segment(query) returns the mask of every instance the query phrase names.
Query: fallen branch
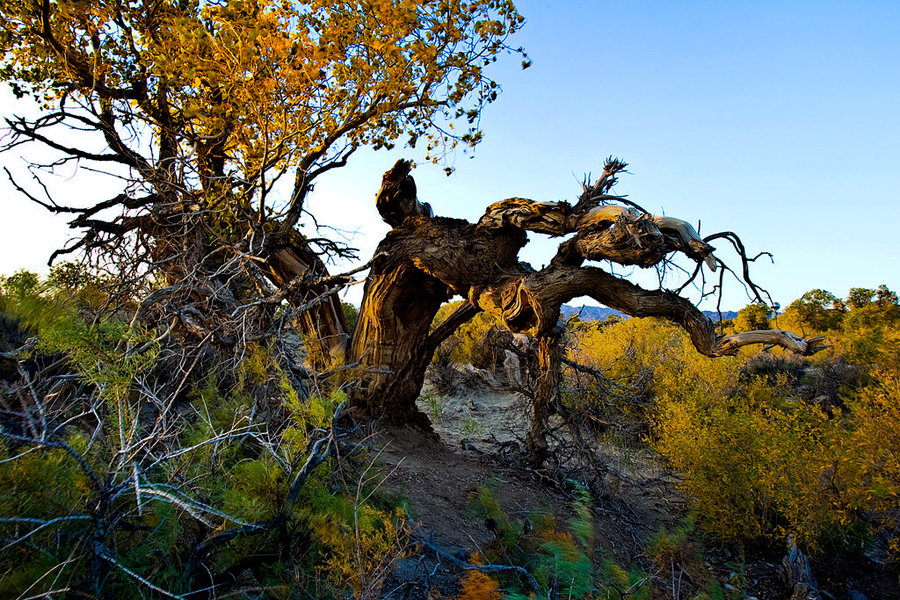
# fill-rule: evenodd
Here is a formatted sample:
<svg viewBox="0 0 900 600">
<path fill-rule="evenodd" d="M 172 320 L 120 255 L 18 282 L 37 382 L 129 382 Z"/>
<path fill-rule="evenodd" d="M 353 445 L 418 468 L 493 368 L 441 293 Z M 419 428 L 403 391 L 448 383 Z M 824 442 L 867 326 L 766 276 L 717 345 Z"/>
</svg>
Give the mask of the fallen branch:
<svg viewBox="0 0 900 600">
<path fill-rule="evenodd" d="M 0 359 L 17 360 L 23 355 L 32 350 L 35 346 L 37 342 L 37 337 L 31 337 L 20 347 L 14 350 L 5 352 L 0 352 Z"/>
<path fill-rule="evenodd" d="M 435 544 L 417 535 L 418 538 L 417 543 L 432 552 L 440 558 L 445 559 L 458 568 L 469 571 L 477 571 L 484 573 L 512 572 L 520 575 L 525 578 L 532 589 L 536 597 L 540 597 L 542 593 L 541 589 L 535 577 L 522 567 L 518 566 L 490 564 L 486 565 L 479 565 L 466 562 L 458 558 L 451 553 L 441 548 Z"/>
<path fill-rule="evenodd" d="M 718 340 L 718 353 L 722 355 L 734 354 L 740 346 L 760 344 L 779 346 L 803 356 L 810 356 L 831 346 L 818 344 L 825 339 L 825 336 L 816 336 L 805 339 L 789 331 L 783 330 L 759 330 L 739 333 L 723 337 Z"/>
</svg>

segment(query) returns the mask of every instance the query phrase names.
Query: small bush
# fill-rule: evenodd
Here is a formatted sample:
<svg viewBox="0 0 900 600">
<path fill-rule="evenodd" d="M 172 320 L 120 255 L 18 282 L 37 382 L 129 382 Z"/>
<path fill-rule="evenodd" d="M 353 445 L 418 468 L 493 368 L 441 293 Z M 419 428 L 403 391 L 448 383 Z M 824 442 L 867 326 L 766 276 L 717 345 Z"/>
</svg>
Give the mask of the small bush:
<svg viewBox="0 0 900 600">
<path fill-rule="evenodd" d="M 486 524 L 495 534 L 494 541 L 486 552 L 485 559 L 493 563 L 521 566 L 533 575 L 542 589 L 550 591 L 562 598 L 586 599 L 595 597 L 640 600 L 649 599 L 651 590 L 648 576 L 638 569 L 625 570 L 596 548 L 593 533 L 593 522 L 589 494 L 583 490 L 576 492 L 571 508 L 576 515 L 561 526 L 551 512 L 530 514 L 520 521 L 513 521 L 501 508 L 495 497 L 495 483 L 479 487 L 472 501 L 473 510 L 485 520 Z M 507 598 L 524 598 L 530 590 L 522 586 L 522 582 L 510 575 L 499 579 L 515 591 L 507 594 Z"/>
</svg>

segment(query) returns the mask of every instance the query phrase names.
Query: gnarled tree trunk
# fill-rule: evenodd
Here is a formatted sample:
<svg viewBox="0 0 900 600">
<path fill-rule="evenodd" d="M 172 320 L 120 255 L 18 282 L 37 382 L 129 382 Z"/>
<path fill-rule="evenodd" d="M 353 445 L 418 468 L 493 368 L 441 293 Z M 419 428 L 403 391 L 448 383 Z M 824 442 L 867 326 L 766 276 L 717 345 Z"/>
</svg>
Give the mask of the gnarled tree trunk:
<svg viewBox="0 0 900 600">
<path fill-rule="evenodd" d="M 709 357 L 735 353 L 740 346 L 752 343 L 778 344 L 805 355 L 817 351 L 817 339 L 805 340 L 785 331 L 750 332 L 729 336 L 717 336 L 712 322 L 689 301 L 669 291 L 645 290 L 596 266 L 583 266 L 584 260 L 609 260 L 623 265 L 654 266 L 676 250 L 713 269 L 717 266 L 713 250 L 687 222 L 669 217 L 656 217 L 629 206 L 609 204 L 608 190 L 625 164 L 610 160 L 600 181 L 587 188 L 577 204 L 543 203 L 514 197 L 491 205 L 478 223 L 433 216 L 429 207 L 417 201 L 408 161 L 400 161 L 386 173 L 376 203 L 384 220 L 393 227 L 379 245 L 367 280 L 359 319 L 346 360 L 363 364 L 368 374 L 351 399 L 357 409 L 391 424 L 428 424 L 415 405 L 434 349 L 459 325 L 482 309 L 497 317 L 510 331 L 535 337 L 541 374 L 534 404 L 534 426 L 528 438 L 533 457 L 541 461 L 547 450 L 544 434 L 548 417 L 559 394 L 559 333 L 557 327 L 562 303 L 584 295 L 632 316 L 664 316 L 685 328 L 697 350 Z M 518 260 L 518 253 L 527 241 L 527 230 L 555 236 L 570 235 L 549 265 L 538 271 Z M 440 305 L 457 294 L 469 301 L 444 323 L 431 330 L 432 321 Z M 334 321 L 324 333 L 337 337 L 341 332 Z"/>
<path fill-rule="evenodd" d="M 293 306 L 301 306 L 309 301 L 313 305 L 300 313 L 300 328 L 309 338 L 306 345 L 309 352 L 312 365 L 318 368 L 326 368 L 336 361 L 343 361 L 347 357 L 350 336 L 339 298 L 328 285 L 328 271 L 321 259 L 310 247 L 300 234 L 292 230 L 286 233 L 287 241 L 269 255 L 266 261 L 270 277 Z"/>
</svg>

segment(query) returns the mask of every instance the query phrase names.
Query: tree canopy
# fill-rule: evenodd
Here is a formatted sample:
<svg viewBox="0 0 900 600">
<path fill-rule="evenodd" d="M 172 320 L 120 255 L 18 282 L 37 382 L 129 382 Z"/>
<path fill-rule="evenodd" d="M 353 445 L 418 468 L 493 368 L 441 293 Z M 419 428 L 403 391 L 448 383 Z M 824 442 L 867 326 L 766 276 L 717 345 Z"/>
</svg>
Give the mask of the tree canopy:
<svg viewBox="0 0 900 600">
<path fill-rule="evenodd" d="M 7 1 L 0 3 L 0 43 L 4 56 L 1 74 L 18 96 L 31 95 L 40 102 L 43 113 L 38 119 L 8 118 L 13 136 L 6 149 L 34 141 L 62 153 L 61 162 L 76 160 L 125 175 L 128 184 L 123 195 L 83 212 L 44 201 L 54 211 L 75 213 L 74 226 L 89 230 L 77 247 L 87 249 L 99 248 L 127 232 L 147 233 L 150 227 L 136 215 L 105 222 L 96 217 L 101 208 L 115 207 L 132 212 L 169 206 L 162 213 L 211 210 L 240 224 L 230 237 L 264 236 L 275 222 L 282 233 L 296 225 L 316 177 L 340 165 L 361 145 L 380 147 L 423 141 L 431 159 L 460 143 L 474 145 L 481 139 L 480 111 L 497 97 L 499 87 L 484 68 L 509 48 L 507 40 L 525 21 L 509 0 L 418 0 L 407 2 L 269 2 L 253 0 L 235 2 L 155 1 L 92 3 L 47 0 L 35 2 Z M 293 181 L 288 193 L 273 193 L 276 183 L 286 176 Z"/>
</svg>

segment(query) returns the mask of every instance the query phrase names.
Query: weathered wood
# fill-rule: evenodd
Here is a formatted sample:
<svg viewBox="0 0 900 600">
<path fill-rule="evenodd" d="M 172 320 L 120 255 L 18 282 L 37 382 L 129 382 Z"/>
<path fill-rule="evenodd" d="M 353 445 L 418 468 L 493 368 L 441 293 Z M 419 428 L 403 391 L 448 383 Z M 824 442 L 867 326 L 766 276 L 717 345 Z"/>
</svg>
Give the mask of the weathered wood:
<svg viewBox="0 0 900 600">
<path fill-rule="evenodd" d="M 813 575 L 807 558 L 796 545 L 792 534 L 789 538 L 789 554 L 782 559 L 781 577 L 791 593 L 790 600 L 823 600 Z"/>
<path fill-rule="evenodd" d="M 376 207 L 385 222 L 394 227 L 400 226 L 407 217 L 412 216 L 430 217 L 434 215 L 429 204 L 418 202 L 416 186 L 414 180 L 409 173 L 412 168 L 412 162 L 401 159 L 396 162 L 394 166 L 384 174 L 381 187 L 376 197 Z"/>
<path fill-rule="evenodd" d="M 526 447 L 531 461 L 536 464 L 544 463 L 549 453 L 547 435 L 549 418 L 555 411 L 560 400 L 561 348 L 561 330 L 557 327 L 546 335 L 538 336 L 534 341 L 533 352 L 536 364 L 534 366 L 538 374 L 536 387 L 532 403 L 532 426 L 526 440 Z"/>
<path fill-rule="evenodd" d="M 610 260 L 625 265 L 651 266 L 658 263 L 667 253 L 677 250 L 705 264 L 714 272 L 716 264 L 712 254 L 714 249 L 703 241 L 690 223 L 673 217 L 648 215 L 630 207 L 606 204 L 588 210 L 582 205 L 579 211 L 566 202 L 546 203 L 520 198 L 512 198 L 490 205 L 478 223 L 478 228 L 495 230 L 509 227 L 556 236 L 577 233 L 575 246 L 581 258 L 595 261 Z"/>
<path fill-rule="evenodd" d="M 818 351 L 820 338 L 805 340 L 785 331 L 750 332 L 723 337 L 717 334 L 713 323 L 689 301 L 669 291 L 643 289 L 596 266 L 582 266 L 585 261 L 609 260 L 624 265 L 653 266 L 676 250 L 714 269 L 713 247 L 703 241 L 688 222 L 670 217 L 656 217 L 631 206 L 598 205 L 607 195 L 584 196 L 574 208 L 566 202 L 544 203 L 515 197 L 490 205 L 478 223 L 433 216 L 416 199 L 409 163 L 400 160 L 385 176 L 376 202 L 384 220 L 393 226 L 379 246 L 365 288 L 359 321 L 350 346 L 348 359 L 367 367 L 366 379 L 350 398 L 358 410 L 395 424 L 417 423 L 427 427 L 427 420 L 414 405 L 437 342 L 429 327 L 441 303 L 457 294 L 467 298 L 470 306 L 441 326 L 439 337 L 449 335 L 453 328 L 480 309 L 497 317 L 510 331 L 536 337 L 540 375 L 528 448 L 539 462 L 546 454 L 546 421 L 558 395 L 559 358 L 557 325 L 562 304 L 578 296 L 589 296 L 606 305 L 636 317 L 655 316 L 666 318 L 685 328 L 698 351 L 708 356 L 732 355 L 743 345 L 758 343 L 779 345 L 804 355 Z M 538 271 L 518 260 L 518 253 L 527 241 L 527 230 L 554 236 L 570 235 L 550 264 Z"/>
<path fill-rule="evenodd" d="M 560 305 L 575 297 L 589 296 L 601 303 L 635 317 L 655 316 L 668 319 L 684 328 L 689 334 L 694 347 L 703 354 L 712 357 L 735 354 L 741 346 L 753 344 L 766 344 L 777 345 L 802 355 L 811 355 L 821 350 L 822 336 L 804 339 L 790 332 L 779 330 L 754 331 L 719 337 L 712 321 L 689 301 L 671 292 L 658 290 L 647 290 L 596 267 L 576 267 L 552 264 L 546 268 L 507 283 L 505 287 L 481 294 L 472 302 L 498 317 L 511 329 L 518 327 L 518 332 L 537 335 L 555 326 Z"/>
<path fill-rule="evenodd" d="M 744 332 L 718 338 L 717 355 L 726 355 L 736 353 L 738 348 L 746 345 L 761 344 L 779 346 L 804 356 L 812 355 L 828 347 L 820 344 L 826 338 L 822 336 L 816 336 L 805 339 L 789 331 L 783 330 L 760 330 Z"/>
<path fill-rule="evenodd" d="M 431 323 L 440 305 L 450 297 L 447 286 L 420 270 L 406 257 L 390 257 L 375 264 L 366 283 L 364 298 L 351 344 L 351 357 L 366 367 L 368 372 L 360 387 L 351 391 L 351 400 L 355 409 L 392 424 L 416 424 L 426 428 L 430 427 L 426 417 L 414 405 L 424 381 L 425 371 L 432 355 L 423 343 L 427 339 Z"/>
<path fill-rule="evenodd" d="M 271 254 L 266 262 L 270 276 L 276 285 L 287 290 L 286 299 L 295 307 L 312 298 L 325 293 L 323 300 L 299 315 L 300 329 L 308 339 L 307 348 L 310 352 L 311 363 L 317 368 L 327 368 L 346 359 L 349 347 L 350 336 L 339 298 L 336 293 L 328 294 L 328 286 L 317 282 L 329 274 L 321 259 L 309 246 L 299 233 L 290 231 L 288 242 Z"/>
</svg>

